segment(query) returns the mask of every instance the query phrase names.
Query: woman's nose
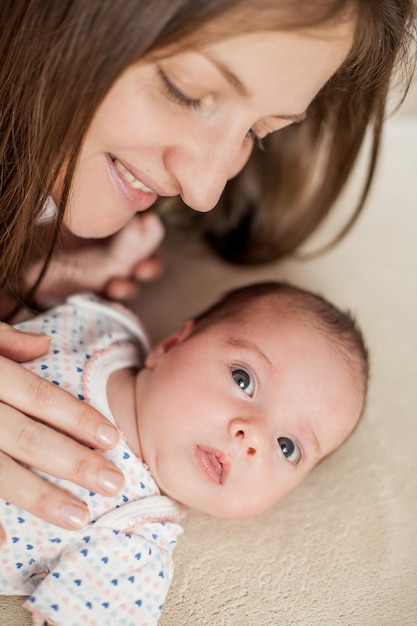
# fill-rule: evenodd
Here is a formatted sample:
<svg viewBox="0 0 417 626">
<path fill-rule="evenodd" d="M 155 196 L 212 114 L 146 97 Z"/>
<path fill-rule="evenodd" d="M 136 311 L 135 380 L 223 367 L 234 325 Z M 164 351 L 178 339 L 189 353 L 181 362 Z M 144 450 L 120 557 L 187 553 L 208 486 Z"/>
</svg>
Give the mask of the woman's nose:
<svg viewBox="0 0 417 626">
<path fill-rule="evenodd" d="M 184 202 L 193 209 L 200 212 L 207 212 L 215 207 L 228 180 L 234 177 L 245 165 L 250 155 L 252 148 L 251 140 L 242 141 L 242 134 L 223 139 L 210 138 L 208 141 L 199 143 L 197 138 L 184 146 L 172 148 L 171 158 L 168 165 L 170 172 L 175 178 L 180 189 L 180 194 Z"/>
</svg>

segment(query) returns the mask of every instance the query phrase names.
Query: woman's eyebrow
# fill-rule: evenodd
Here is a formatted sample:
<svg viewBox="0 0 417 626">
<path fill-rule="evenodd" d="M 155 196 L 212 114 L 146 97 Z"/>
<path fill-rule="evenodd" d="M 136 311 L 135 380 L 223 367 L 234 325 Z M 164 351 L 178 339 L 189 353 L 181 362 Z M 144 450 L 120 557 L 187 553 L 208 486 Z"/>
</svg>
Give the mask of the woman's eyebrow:
<svg viewBox="0 0 417 626">
<path fill-rule="evenodd" d="M 205 55 L 208 60 L 214 65 L 227 81 L 239 95 L 246 99 L 250 98 L 251 94 L 243 83 L 230 69 L 227 65 L 215 58 L 209 55 Z M 289 121 L 297 123 L 303 121 L 306 117 L 307 113 L 304 111 L 300 113 L 290 114 L 282 114 L 267 116 L 275 119 Z"/>
<path fill-rule="evenodd" d="M 217 68 L 227 81 L 234 89 L 238 94 L 245 98 L 249 98 L 250 94 L 243 82 L 233 73 L 227 65 L 211 56 L 207 55 L 206 54 L 206 58 Z"/>
<path fill-rule="evenodd" d="M 273 118 L 274 119 L 283 120 L 287 120 L 295 123 L 299 123 L 306 119 L 307 115 L 307 111 L 303 112 L 298 114 L 283 114 L 270 116 L 268 116 Z"/>
</svg>

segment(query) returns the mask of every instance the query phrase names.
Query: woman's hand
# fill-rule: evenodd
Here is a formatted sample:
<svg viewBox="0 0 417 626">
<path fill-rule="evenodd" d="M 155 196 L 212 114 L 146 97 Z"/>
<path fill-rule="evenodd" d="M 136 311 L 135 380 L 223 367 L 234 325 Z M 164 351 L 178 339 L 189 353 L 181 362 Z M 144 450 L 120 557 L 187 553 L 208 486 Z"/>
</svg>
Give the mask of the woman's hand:
<svg viewBox="0 0 417 626">
<path fill-rule="evenodd" d="M 80 528 L 90 521 L 87 506 L 68 493 L 49 483 L 27 468 L 31 466 L 56 476 L 67 479 L 88 489 L 107 495 L 118 493 L 123 488 L 124 480 L 122 473 L 108 461 L 87 446 L 105 450 L 113 447 L 119 439 L 119 432 L 102 415 L 64 390 L 39 377 L 15 362 L 28 360 L 45 353 L 49 345 L 49 339 L 44 336 L 20 332 L 4 323 L 0 323 L 0 408 L 0 497 L 52 523 L 69 529 Z M 4 531 L 0 526 L 0 545 L 4 539 Z"/>
<path fill-rule="evenodd" d="M 39 301 L 48 303 L 63 299 L 74 293 L 92 291 L 107 298 L 126 302 L 134 299 L 138 294 L 140 282 L 152 280 L 158 277 L 162 270 L 162 260 L 157 250 L 164 236 L 164 228 L 158 216 L 152 213 L 146 213 L 134 217 L 121 231 L 104 240 L 84 240 L 70 236 L 63 242 L 62 247 L 54 256 L 36 294 Z M 38 262 L 29 269 L 27 277 L 29 284 L 34 283 L 43 263 Z"/>
</svg>

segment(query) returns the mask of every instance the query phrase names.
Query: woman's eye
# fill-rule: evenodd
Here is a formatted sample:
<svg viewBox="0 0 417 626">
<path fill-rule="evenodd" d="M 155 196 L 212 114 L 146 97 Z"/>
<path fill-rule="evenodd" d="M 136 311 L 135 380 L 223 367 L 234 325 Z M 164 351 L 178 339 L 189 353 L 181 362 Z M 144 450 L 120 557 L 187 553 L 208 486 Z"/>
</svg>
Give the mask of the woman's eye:
<svg viewBox="0 0 417 626">
<path fill-rule="evenodd" d="M 254 391 L 254 385 L 251 378 L 250 374 L 244 369 L 237 368 L 232 370 L 232 376 L 237 385 L 243 390 L 244 390 L 247 395 L 252 396 Z"/>
<path fill-rule="evenodd" d="M 158 75 L 160 79 L 166 93 L 170 99 L 179 104 L 186 107 L 191 108 L 199 109 L 202 102 L 198 99 L 192 99 L 188 97 L 182 92 L 174 85 L 163 71 L 159 67 L 158 71 Z"/>
<path fill-rule="evenodd" d="M 297 463 L 301 456 L 301 452 L 299 447 L 296 442 L 291 439 L 287 437 L 278 437 L 278 443 L 280 447 L 282 452 L 288 461 L 292 463 Z"/>
<path fill-rule="evenodd" d="M 262 138 L 257 135 L 253 130 L 254 129 L 250 129 L 247 134 L 247 136 L 253 143 L 256 147 L 263 151 L 265 151 L 265 146 L 264 146 Z"/>
</svg>

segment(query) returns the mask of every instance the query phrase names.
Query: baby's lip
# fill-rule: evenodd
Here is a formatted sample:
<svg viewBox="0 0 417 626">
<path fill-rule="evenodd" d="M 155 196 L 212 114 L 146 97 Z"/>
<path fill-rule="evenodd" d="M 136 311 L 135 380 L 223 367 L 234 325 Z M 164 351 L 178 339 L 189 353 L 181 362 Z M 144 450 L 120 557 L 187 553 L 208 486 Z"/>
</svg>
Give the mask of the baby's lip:
<svg viewBox="0 0 417 626">
<path fill-rule="evenodd" d="M 230 464 L 227 460 L 225 454 L 219 450 L 209 446 L 197 445 L 195 451 L 195 457 L 200 468 L 209 480 L 215 484 L 221 485 L 225 483 L 230 470 Z"/>
</svg>

